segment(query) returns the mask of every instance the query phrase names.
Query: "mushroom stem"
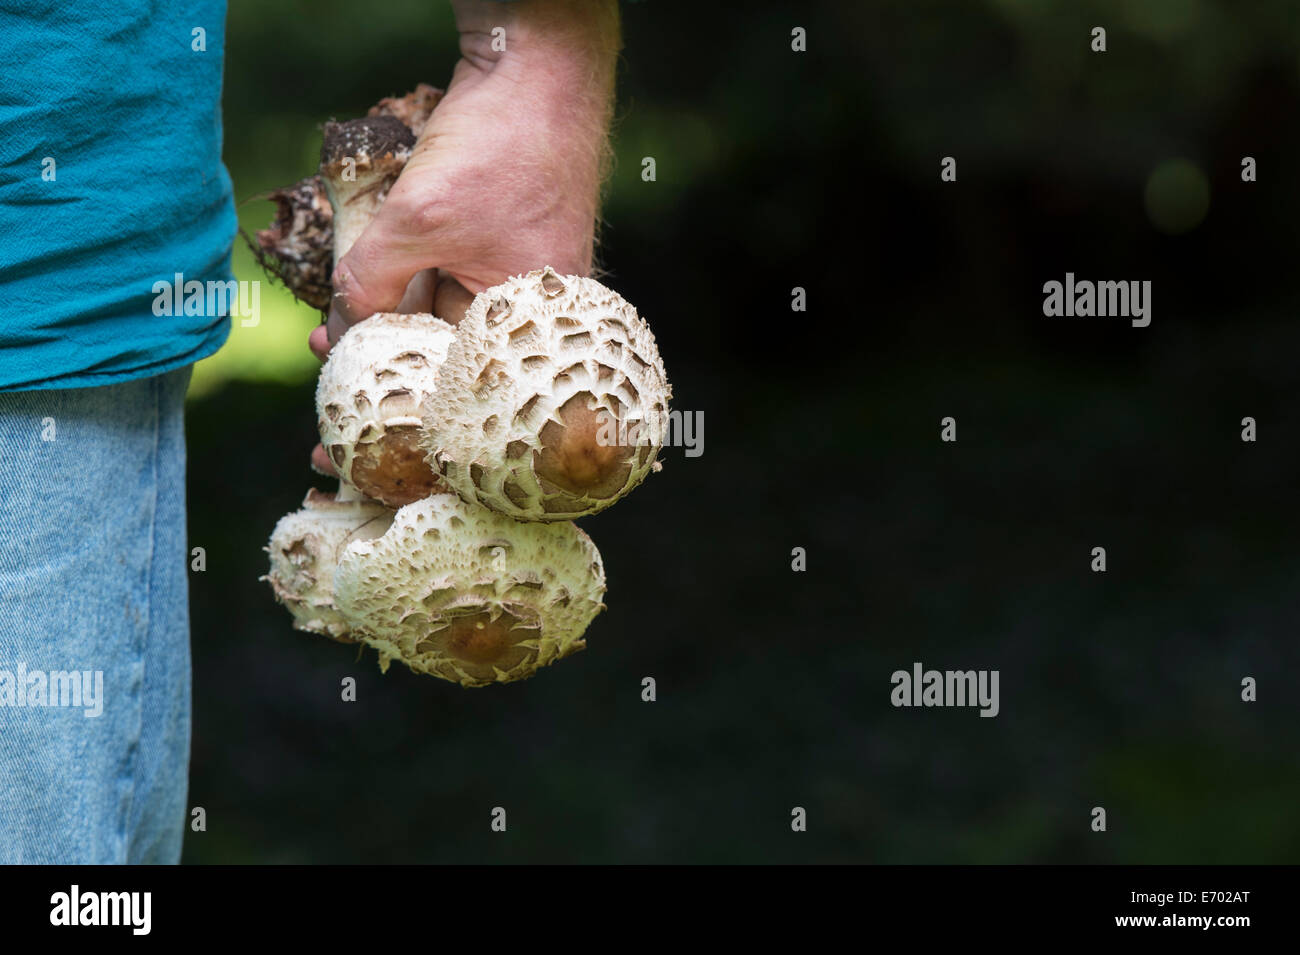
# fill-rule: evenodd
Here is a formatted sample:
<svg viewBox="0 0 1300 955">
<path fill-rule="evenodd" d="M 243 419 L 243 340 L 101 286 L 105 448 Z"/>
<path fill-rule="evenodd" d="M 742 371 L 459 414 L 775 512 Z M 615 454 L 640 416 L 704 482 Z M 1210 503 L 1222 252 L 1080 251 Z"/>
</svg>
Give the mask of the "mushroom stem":
<svg viewBox="0 0 1300 955">
<path fill-rule="evenodd" d="M 336 266 L 377 213 L 389 190 L 409 158 L 416 139 L 409 126 L 393 115 L 378 115 L 337 123 L 325 123 L 319 173 L 333 210 L 333 258 Z"/>
<path fill-rule="evenodd" d="M 361 492 L 344 481 L 340 480 L 337 491 L 335 495 L 335 501 L 340 503 L 349 502 L 362 501 L 369 500 Z"/>
</svg>

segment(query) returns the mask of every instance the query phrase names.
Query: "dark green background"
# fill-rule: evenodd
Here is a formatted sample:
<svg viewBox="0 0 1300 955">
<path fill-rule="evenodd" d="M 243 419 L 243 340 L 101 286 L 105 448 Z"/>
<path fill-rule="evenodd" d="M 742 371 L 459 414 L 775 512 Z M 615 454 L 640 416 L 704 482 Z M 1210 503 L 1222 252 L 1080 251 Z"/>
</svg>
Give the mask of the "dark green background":
<svg viewBox="0 0 1300 955">
<path fill-rule="evenodd" d="M 191 544 L 207 548 L 207 572 L 193 574 L 195 727 L 190 804 L 207 808 L 208 831 L 187 835 L 185 862 L 1300 862 L 1296 513 L 1300 416 L 1295 270 L 1300 100 L 1300 7 L 1290 2 L 882 0 L 870 3 L 639 4 L 626 6 L 614 172 L 600 253 L 609 279 L 652 322 L 681 410 L 705 413 L 704 456 L 667 450 L 664 470 L 613 510 L 582 522 L 606 557 L 609 608 L 588 631 L 589 649 L 523 683 L 470 691 L 396 667 L 381 677 L 374 656 L 296 632 L 259 577 L 270 527 L 304 496 L 314 425 L 312 380 L 286 372 L 278 382 L 232 370 L 189 405 Z M 355 115 L 379 97 L 450 76 L 456 37 L 444 2 L 232 2 L 227 50 L 226 157 L 241 201 L 310 172 L 322 119 Z M 1001 670 L 1001 714 L 890 707 L 890 674 L 916 661 L 935 668 Z M 1152 280 L 1153 324 L 1041 316 L 1042 284 L 1072 271 L 1087 278 Z M 1156 229 L 1144 198 L 1154 171 L 1177 158 L 1193 162 L 1209 191 L 1208 214 L 1178 236 Z M 1152 200 L 1167 211 L 1195 204 L 1177 182 Z M 247 229 L 266 223 L 270 205 L 250 200 L 240 210 Z M 939 442 L 939 418 L 956 417 L 959 442 Z M 1259 703 L 1239 701 L 1242 676 L 1259 680 Z M 939 160 L 957 157 L 958 183 L 939 182 Z M 1108 53 L 1088 51 L 1094 25 L 1108 28 Z M 342 677 L 357 677 L 359 702 L 339 702 Z M 1259 420 L 1258 443 L 1238 440 L 1244 415 Z M 1109 572 L 1090 573 L 1090 550 L 1107 547 Z M 508 833 L 489 831 L 491 807 L 508 809 Z M 808 832 L 790 832 L 791 806 L 808 809 Z M 1091 807 L 1107 808 L 1109 831 L 1089 831 Z M 1240 182 L 1244 155 L 1258 159 L 1259 182 Z M 789 50 L 794 25 L 808 29 L 808 53 Z M 658 703 L 640 702 L 642 677 L 658 680 Z M 790 571 L 792 547 L 808 548 L 808 572 Z M 790 313 L 794 285 L 807 288 L 808 312 Z M 640 181 L 644 155 L 656 157 L 658 182 Z"/>
</svg>

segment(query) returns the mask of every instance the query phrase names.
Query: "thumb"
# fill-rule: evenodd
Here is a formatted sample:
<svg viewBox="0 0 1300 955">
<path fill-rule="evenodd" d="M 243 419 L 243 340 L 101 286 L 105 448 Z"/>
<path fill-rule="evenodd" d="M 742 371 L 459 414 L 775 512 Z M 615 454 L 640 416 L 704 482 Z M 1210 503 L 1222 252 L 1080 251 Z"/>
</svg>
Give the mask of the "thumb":
<svg viewBox="0 0 1300 955">
<path fill-rule="evenodd" d="M 427 238 L 394 227 L 397 216 L 387 203 L 338 263 L 332 276 L 333 292 L 327 326 L 328 338 L 331 345 L 353 324 L 376 313 L 396 311 L 412 279 L 422 270 L 435 264 L 435 257 Z"/>
</svg>

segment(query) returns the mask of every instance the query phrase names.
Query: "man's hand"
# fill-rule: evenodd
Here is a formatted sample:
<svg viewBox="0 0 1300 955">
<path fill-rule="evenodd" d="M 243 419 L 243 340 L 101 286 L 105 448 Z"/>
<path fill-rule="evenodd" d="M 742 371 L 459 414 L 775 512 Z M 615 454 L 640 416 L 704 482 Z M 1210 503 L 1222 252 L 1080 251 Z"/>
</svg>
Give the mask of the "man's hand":
<svg viewBox="0 0 1300 955">
<path fill-rule="evenodd" d="M 616 0 L 523 0 L 506 3 L 483 0 L 454 0 L 462 53 L 446 93 L 420 137 L 409 160 L 373 222 L 340 261 L 333 275 L 334 298 L 327 325 L 313 331 L 309 344 L 321 360 L 348 326 L 380 311 L 430 311 L 453 323 L 461 318 L 473 294 L 520 273 L 549 264 L 562 273 L 586 275 L 591 267 L 594 226 L 607 156 L 616 59 L 620 41 Z M 327 466 L 329 461 L 318 446 L 312 462 Z"/>
</svg>

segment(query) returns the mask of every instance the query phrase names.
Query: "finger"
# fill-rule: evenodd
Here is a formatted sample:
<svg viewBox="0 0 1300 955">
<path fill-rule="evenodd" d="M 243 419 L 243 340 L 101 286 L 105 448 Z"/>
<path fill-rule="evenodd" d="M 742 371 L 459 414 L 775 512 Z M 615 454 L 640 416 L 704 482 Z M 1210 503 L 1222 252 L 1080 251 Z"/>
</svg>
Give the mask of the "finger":
<svg viewBox="0 0 1300 955">
<path fill-rule="evenodd" d="M 444 272 L 439 272 L 436 292 L 433 302 L 433 314 L 454 326 L 459 324 L 475 296 L 462 284 Z"/>
<path fill-rule="evenodd" d="M 408 285 L 401 301 L 394 311 L 406 314 L 423 313 L 432 313 L 433 308 L 435 288 L 437 284 L 437 269 L 423 269 L 413 277 Z"/>
<path fill-rule="evenodd" d="M 425 313 L 432 313 L 433 309 L 434 290 L 437 283 L 437 269 L 425 269 L 414 276 L 395 311 L 406 314 Z M 310 348 L 319 360 L 325 361 L 338 337 L 347 331 L 350 325 L 344 325 L 338 332 L 338 336 L 332 339 L 327 325 L 323 324 L 318 326 L 310 333 L 308 343 Z"/>
<path fill-rule="evenodd" d="M 312 470 L 325 476 L 334 477 L 338 477 L 337 471 L 325 450 L 321 444 L 317 443 L 311 453 L 311 466 Z"/>
<path fill-rule="evenodd" d="M 318 359 L 323 362 L 327 359 L 331 347 L 325 324 L 315 327 L 309 335 L 308 342 L 309 348 Z"/>
</svg>

